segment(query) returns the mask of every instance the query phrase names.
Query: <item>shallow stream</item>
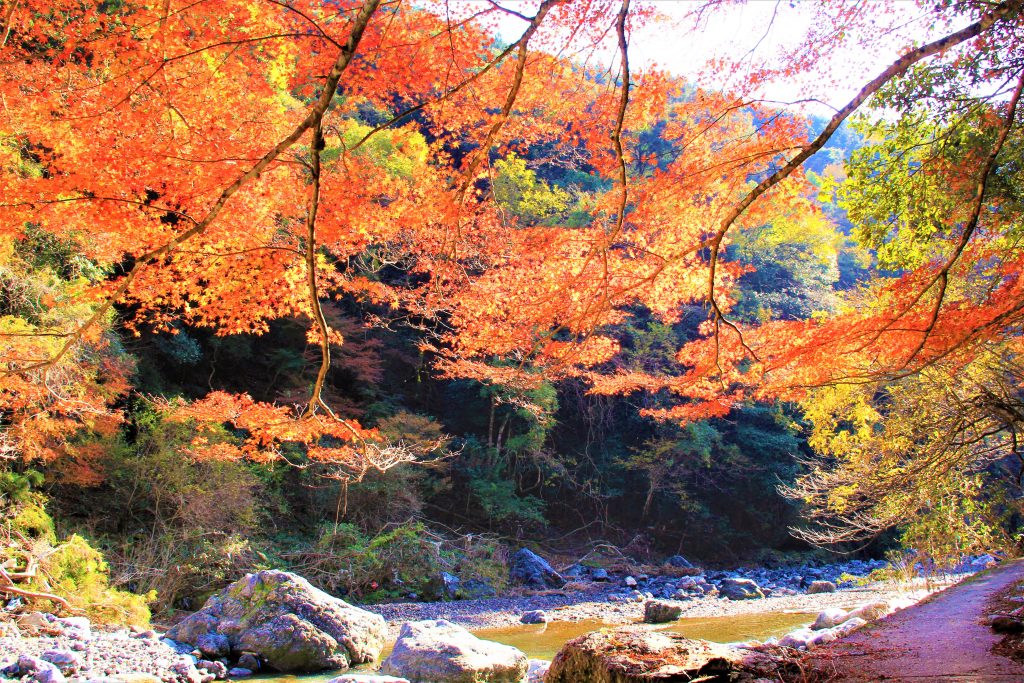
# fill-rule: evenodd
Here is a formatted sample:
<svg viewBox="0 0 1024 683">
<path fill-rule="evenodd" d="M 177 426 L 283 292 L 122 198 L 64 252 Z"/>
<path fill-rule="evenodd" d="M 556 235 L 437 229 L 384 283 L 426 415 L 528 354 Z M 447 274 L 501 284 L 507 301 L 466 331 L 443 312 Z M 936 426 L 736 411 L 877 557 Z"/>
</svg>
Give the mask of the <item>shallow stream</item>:
<svg viewBox="0 0 1024 683">
<path fill-rule="evenodd" d="M 811 623 L 816 615 L 804 613 L 768 612 L 727 616 L 684 618 L 656 629 L 681 633 L 688 637 L 723 643 L 740 642 L 754 639 L 763 640 L 773 636 L 779 636 Z M 479 637 L 513 646 L 521 650 L 530 658 L 552 659 L 565 642 L 585 633 L 607 627 L 607 623 L 595 619 L 575 622 L 556 622 L 538 625 L 517 625 L 498 628 L 478 629 L 472 632 Z M 338 675 L 338 672 L 298 676 L 291 675 L 271 676 L 258 676 L 248 680 L 264 683 L 322 683 Z M 386 657 L 392 647 L 389 643 L 381 657 Z M 352 672 L 364 670 L 360 667 Z"/>
</svg>

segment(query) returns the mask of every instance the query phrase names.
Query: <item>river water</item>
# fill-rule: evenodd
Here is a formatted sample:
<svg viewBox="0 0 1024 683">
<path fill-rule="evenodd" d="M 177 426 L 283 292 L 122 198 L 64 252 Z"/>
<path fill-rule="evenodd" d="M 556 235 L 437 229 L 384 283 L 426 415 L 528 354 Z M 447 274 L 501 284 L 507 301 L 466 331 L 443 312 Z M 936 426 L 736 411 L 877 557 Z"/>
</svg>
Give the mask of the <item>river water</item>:
<svg viewBox="0 0 1024 683">
<path fill-rule="evenodd" d="M 681 633 L 687 637 L 722 643 L 740 642 L 754 639 L 763 640 L 773 636 L 779 636 L 811 623 L 817 615 L 804 613 L 767 612 L 762 613 L 712 617 L 684 618 L 656 629 Z M 565 642 L 585 633 L 610 626 L 602 621 L 588 620 L 575 622 L 559 622 L 537 625 L 523 625 L 473 630 L 474 634 L 481 638 L 513 646 L 521 650 L 530 658 L 551 659 Z M 290 675 L 265 675 L 247 679 L 263 683 L 322 683 L 336 676 L 339 672 L 298 676 Z M 386 657 L 391 648 L 390 643 L 381 656 Z M 362 667 L 351 671 L 362 671 Z"/>
</svg>

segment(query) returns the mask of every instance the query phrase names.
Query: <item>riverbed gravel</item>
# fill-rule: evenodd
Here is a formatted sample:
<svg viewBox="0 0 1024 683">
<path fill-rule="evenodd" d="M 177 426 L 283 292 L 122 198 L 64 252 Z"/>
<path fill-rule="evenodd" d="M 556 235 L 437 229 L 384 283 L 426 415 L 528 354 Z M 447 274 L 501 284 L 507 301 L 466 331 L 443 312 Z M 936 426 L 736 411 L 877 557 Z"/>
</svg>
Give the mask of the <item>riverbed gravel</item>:
<svg viewBox="0 0 1024 683">
<path fill-rule="evenodd" d="M 623 577 L 611 577 L 610 581 L 594 582 L 576 581 L 564 589 L 449 602 L 413 602 L 366 605 L 362 606 L 385 617 L 393 639 L 404 622 L 427 619 L 446 619 L 471 629 L 516 626 L 524 613 L 541 609 L 549 621 L 602 621 L 611 625 L 642 621 L 645 601 L 650 594 L 645 588 L 666 590 L 677 580 L 657 577 L 639 582 L 639 590 Z M 75 654 L 81 661 L 80 669 L 71 673 L 71 683 L 104 678 L 116 677 L 127 683 L 210 683 L 212 676 L 196 670 L 193 657 L 176 651 L 154 632 L 140 634 L 125 630 L 79 629 L 59 623 L 55 618 L 47 614 L 41 629 L 22 628 L 0 618 L 0 674 L 24 655 L 39 657 L 52 650 Z M 783 588 L 769 592 L 769 597 L 747 600 L 733 600 L 714 595 L 692 595 L 678 601 L 682 618 L 724 616 L 771 612 L 815 613 L 830 607 L 850 608 L 870 602 L 899 600 L 905 604 L 925 596 L 934 586 L 915 585 L 898 587 L 889 583 L 876 583 L 865 586 L 840 586 L 836 592 L 810 594 Z"/>
<path fill-rule="evenodd" d="M 545 610 L 549 621 L 572 621 L 595 620 L 615 625 L 642 621 L 645 601 L 615 602 L 607 600 L 611 594 L 606 590 L 592 588 L 588 590 L 439 603 L 395 603 L 364 606 L 369 610 L 384 616 L 394 636 L 404 622 L 426 619 L 446 619 L 471 629 L 504 627 L 519 624 L 522 614 L 535 610 Z M 844 589 L 832 593 L 781 595 L 752 600 L 731 600 L 719 597 L 702 597 L 680 602 L 683 618 L 726 616 L 767 612 L 788 612 L 815 613 L 831 607 L 851 608 L 870 602 L 898 600 L 917 601 L 930 591 L 924 586 L 895 587 L 890 584 L 874 584 L 869 586 Z"/>
</svg>

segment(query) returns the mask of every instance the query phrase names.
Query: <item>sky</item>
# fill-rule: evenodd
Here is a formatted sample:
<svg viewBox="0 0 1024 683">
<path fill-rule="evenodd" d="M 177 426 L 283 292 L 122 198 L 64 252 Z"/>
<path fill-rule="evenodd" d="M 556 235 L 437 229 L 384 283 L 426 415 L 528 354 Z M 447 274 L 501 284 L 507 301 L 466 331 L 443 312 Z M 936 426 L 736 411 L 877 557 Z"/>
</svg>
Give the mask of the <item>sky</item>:
<svg viewBox="0 0 1024 683">
<path fill-rule="evenodd" d="M 713 57 L 747 55 L 746 65 L 758 62 L 777 63 L 778 55 L 801 44 L 808 31 L 828 26 L 828 18 L 843 6 L 833 2 L 831 8 L 816 0 L 756 0 L 728 5 L 704 17 L 696 31 L 692 13 L 701 4 L 695 0 L 662 0 L 645 4 L 654 7 L 663 18 L 634 31 L 630 39 L 630 59 L 632 64 L 643 67 L 657 66 L 674 74 L 716 89 L 726 88 L 733 83 L 720 71 L 706 69 L 707 60 Z M 809 113 L 826 114 L 850 100 L 864 83 L 879 73 L 899 56 L 900 49 L 913 42 L 920 44 L 934 37 L 916 3 L 909 0 L 858 0 L 867 7 L 869 17 L 877 13 L 877 27 L 868 26 L 862 34 L 850 37 L 843 48 L 833 52 L 818 67 L 803 75 L 765 83 L 758 94 L 765 99 L 787 102 L 810 97 L 821 101 L 798 106 Z M 507 15 L 497 26 L 502 38 L 510 42 L 519 38 L 526 24 L 521 20 Z M 502 5 L 531 16 L 536 3 L 505 0 Z M 882 26 L 898 28 L 883 31 Z"/>
</svg>

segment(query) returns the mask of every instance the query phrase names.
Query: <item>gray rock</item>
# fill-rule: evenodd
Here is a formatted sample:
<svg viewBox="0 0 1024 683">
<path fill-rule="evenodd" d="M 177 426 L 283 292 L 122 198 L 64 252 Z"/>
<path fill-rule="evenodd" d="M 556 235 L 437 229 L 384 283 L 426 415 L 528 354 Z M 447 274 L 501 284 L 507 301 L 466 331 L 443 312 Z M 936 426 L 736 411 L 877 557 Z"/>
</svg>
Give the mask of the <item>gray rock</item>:
<svg viewBox="0 0 1024 683">
<path fill-rule="evenodd" d="M 186 643 L 182 643 L 166 637 L 160 640 L 160 642 L 172 649 L 177 654 L 185 654 L 189 653 L 193 650 L 192 646 Z"/>
<path fill-rule="evenodd" d="M 479 639 L 460 626 L 444 620 L 407 622 L 402 627 L 392 653 L 381 665 L 381 673 L 407 678 L 413 683 L 519 683 L 527 675 L 528 661 L 523 652 L 511 647 Z"/>
<path fill-rule="evenodd" d="M 544 683 L 546 675 L 551 666 L 551 662 L 546 660 L 530 659 L 528 662 L 528 670 L 526 683 Z"/>
<path fill-rule="evenodd" d="M 726 578 L 721 580 L 718 587 L 718 591 L 724 596 L 732 600 L 760 599 L 765 597 L 754 580 L 742 578 Z"/>
<path fill-rule="evenodd" d="M 84 668 L 84 661 L 81 655 L 76 652 L 70 650 L 56 649 L 46 650 L 41 656 L 41 659 L 54 665 L 66 676 L 69 676 L 77 673 Z"/>
<path fill-rule="evenodd" d="M 807 589 L 807 594 L 835 593 L 837 589 L 836 584 L 830 581 L 816 580 L 809 585 Z"/>
<path fill-rule="evenodd" d="M 234 667 L 236 668 L 231 668 L 228 672 L 228 678 L 241 678 L 248 677 L 253 675 L 253 671 L 248 669 L 239 667 Z"/>
<path fill-rule="evenodd" d="M 202 683 L 203 676 L 198 670 L 192 661 L 185 660 L 177 662 L 170 667 L 170 670 L 176 674 L 179 680 L 188 683 Z"/>
<path fill-rule="evenodd" d="M 509 577 L 511 583 L 541 590 L 545 589 L 560 588 L 566 584 L 565 579 L 553 569 L 547 561 L 526 548 L 522 548 L 512 556 Z"/>
<path fill-rule="evenodd" d="M 679 605 L 659 600 L 650 600 L 645 603 L 643 620 L 647 623 L 655 624 L 671 622 L 679 619 L 683 608 Z"/>
<path fill-rule="evenodd" d="M 221 661 L 200 660 L 196 665 L 199 670 L 204 670 L 208 673 L 213 675 L 215 679 L 223 679 L 227 677 L 228 667 Z"/>
<path fill-rule="evenodd" d="M 448 572 L 441 571 L 439 578 L 440 589 L 439 591 L 441 599 L 453 599 L 457 598 L 461 585 L 461 580 L 456 576 Z"/>
<path fill-rule="evenodd" d="M 169 639 L 195 644 L 203 634 L 219 634 L 227 637 L 232 651 L 247 651 L 255 654 L 271 668 L 284 672 L 345 669 L 355 664 L 375 661 L 383 649 L 387 631 L 383 617 L 348 604 L 315 588 L 303 578 L 288 572 L 266 570 L 246 576 L 210 598 L 201 610 L 191 615 L 167 632 Z"/>
<path fill-rule="evenodd" d="M 82 617 L 65 617 L 54 620 L 66 630 L 75 630 L 88 635 L 91 631 L 91 624 L 88 618 Z"/>
<path fill-rule="evenodd" d="M 683 568 L 690 569 L 694 567 L 686 558 L 680 555 L 673 555 L 665 560 L 665 564 L 677 568 Z"/>
<path fill-rule="evenodd" d="M 67 678 L 55 667 L 39 670 L 35 672 L 31 675 L 31 679 L 37 683 L 66 683 Z"/>
<path fill-rule="evenodd" d="M 259 671 L 261 667 L 260 664 L 259 659 L 254 653 L 244 652 L 239 657 L 237 663 L 238 667 L 248 669 L 255 672 Z"/>
<path fill-rule="evenodd" d="M 605 582 L 610 580 L 610 578 L 607 570 L 601 567 L 592 569 L 591 576 L 592 580 L 598 582 Z"/>
<path fill-rule="evenodd" d="M 587 573 L 587 568 L 579 563 L 575 563 L 560 573 L 564 578 L 576 580 L 584 578 Z"/>
<path fill-rule="evenodd" d="M 849 616 L 846 610 L 839 608 L 829 608 L 819 613 L 815 621 L 810 628 L 813 630 L 820 630 L 829 629 L 845 621 Z"/>
<path fill-rule="evenodd" d="M 545 611 L 541 610 L 534 610 L 526 612 L 522 615 L 520 621 L 524 624 L 540 624 L 547 623 L 549 619 Z"/>
<path fill-rule="evenodd" d="M 203 633 L 196 638 L 194 644 L 206 658 L 212 659 L 227 658 L 231 651 L 231 642 L 227 636 L 219 633 Z"/>
<path fill-rule="evenodd" d="M 624 586 L 631 588 L 636 588 L 638 584 L 637 579 L 632 576 L 626 576 L 624 580 Z"/>
<path fill-rule="evenodd" d="M 809 641 L 815 637 L 815 633 L 810 630 L 805 628 L 787 634 L 779 640 L 779 646 L 795 649 L 805 649 Z"/>
<path fill-rule="evenodd" d="M 862 605 L 849 613 L 849 618 L 862 618 L 869 622 L 877 620 L 889 614 L 892 610 L 888 602 L 882 601 L 877 601 Z"/>
</svg>

